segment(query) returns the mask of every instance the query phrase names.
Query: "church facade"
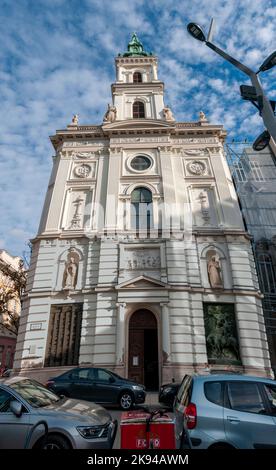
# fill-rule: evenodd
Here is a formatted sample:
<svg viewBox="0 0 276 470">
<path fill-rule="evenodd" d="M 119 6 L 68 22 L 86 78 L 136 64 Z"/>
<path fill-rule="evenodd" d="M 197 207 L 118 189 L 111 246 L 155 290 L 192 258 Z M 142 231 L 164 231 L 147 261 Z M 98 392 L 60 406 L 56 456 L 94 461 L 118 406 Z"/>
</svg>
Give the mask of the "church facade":
<svg viewBox="0 0 276 470">
<path fill-rule="evenodd" d="M 55 151 L 53 166 L 38 233 L 34 240 L 28 284 L 22 313 L 15 360 L 15 370 L 44 379 L 77 365 L 104 367 L 144 384 L 149 389 L 157 389 L 161 383 L 182 378 L 185 373 L 203 373 L 209 370 L 230 369 L 252 374 L 270 375 L 270 365 L 261 300 L 249 236 L 245 230 L 237 198 L 223 148 L 226 133 L 222 126 L 210 124 L 202 111 L 197 122 L 176 122 L 172 110 L 164 104 L 164 83 L 158 79 L 158 58 L 146 52 L 137 37 L 133 35 L 126 53 L 116 57 L 116 81 L 112 85 L 112 105 L 109 105 L 101 125 L 79 125 L 77 114 L 66 129 L 57 131 L 51 139 Z"/>
</svg>

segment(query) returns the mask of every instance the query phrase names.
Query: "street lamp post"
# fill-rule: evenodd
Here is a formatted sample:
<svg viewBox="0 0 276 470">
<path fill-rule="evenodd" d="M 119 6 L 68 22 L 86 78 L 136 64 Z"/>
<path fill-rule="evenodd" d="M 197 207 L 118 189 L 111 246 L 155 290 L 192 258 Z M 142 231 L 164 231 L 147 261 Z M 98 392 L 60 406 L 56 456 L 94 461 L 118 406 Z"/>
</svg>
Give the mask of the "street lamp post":
<svg viewBox="0 0 276 470">
<path fill-rule="evenodd" d="M 208 40 L 211 35 L 211 27 L 207 40 L 201 27 L 194 23 L 189 23 L 187 27 L 188 31 L 194 38 L 203 42 L 210 48 L 229 62 L 248 76 L 249 76 L 256 93 L 256 100 L 258 104 L 257 106 L 266 128 L 276 143 L 276 120 L 273 108 L 269 99 L 266 97 L 263 89 L 257 74 L 261 71 L 264 71 L 269 69 L 276 65 L 276 52 L 272 53 L 263 63 L 258 72 L 256 73 L 248 67 L 237 60 Z"/>
</svg>

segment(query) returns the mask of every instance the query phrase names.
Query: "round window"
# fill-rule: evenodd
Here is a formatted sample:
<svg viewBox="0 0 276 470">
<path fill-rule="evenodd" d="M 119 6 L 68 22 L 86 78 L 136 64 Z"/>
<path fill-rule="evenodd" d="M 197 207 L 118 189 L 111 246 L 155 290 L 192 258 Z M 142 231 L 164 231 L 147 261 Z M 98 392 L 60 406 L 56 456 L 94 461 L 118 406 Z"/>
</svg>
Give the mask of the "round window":
<svg viewBox="0 0 276 470">
<path fill-rule="evenodd" d="M 147 169 L 151 166 L 151 161 L 148 157 L 142 156 L 137 156 L 131 160 L 131 166 L 134 170 L 139 171 L 143 171 Z"/>
</svg>

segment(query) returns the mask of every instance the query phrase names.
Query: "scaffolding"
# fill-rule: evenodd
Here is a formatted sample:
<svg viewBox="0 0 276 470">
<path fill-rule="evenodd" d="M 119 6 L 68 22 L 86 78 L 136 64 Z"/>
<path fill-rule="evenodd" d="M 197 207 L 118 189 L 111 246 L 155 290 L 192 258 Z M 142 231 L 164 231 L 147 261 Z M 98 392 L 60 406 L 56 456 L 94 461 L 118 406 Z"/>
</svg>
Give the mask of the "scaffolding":
<svg viewBox="0 0 276 470">
<path fill-rule="evenodd" d="M 252 143 L 246 142 L 227 142 L 225 145 L 225 153 L 234 183 L 243 217 L 246 228 L 252 238 L 252 246 L 260 288 L 263 295 L 262 302 L 271 362 L 275 375 L 276 373 L 276 183 L 276 162 L 275 155 L 270 146 L 260 152 L 253 151 Z"/>
</svg>

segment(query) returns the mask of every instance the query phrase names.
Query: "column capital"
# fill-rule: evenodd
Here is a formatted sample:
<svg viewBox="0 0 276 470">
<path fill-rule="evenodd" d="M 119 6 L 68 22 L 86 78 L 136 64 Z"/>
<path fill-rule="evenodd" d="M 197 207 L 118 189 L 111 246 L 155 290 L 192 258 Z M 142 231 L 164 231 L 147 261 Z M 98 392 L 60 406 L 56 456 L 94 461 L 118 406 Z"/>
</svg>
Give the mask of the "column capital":
<svg viewBox="0 0 276 470">
<path fill-rule="evenodd" d="M 126 307 L 126 303 L 124 302 L 117 302 L 116 305 L 116 307 L 121 307 L 125 308 Z"/>
</svg>

